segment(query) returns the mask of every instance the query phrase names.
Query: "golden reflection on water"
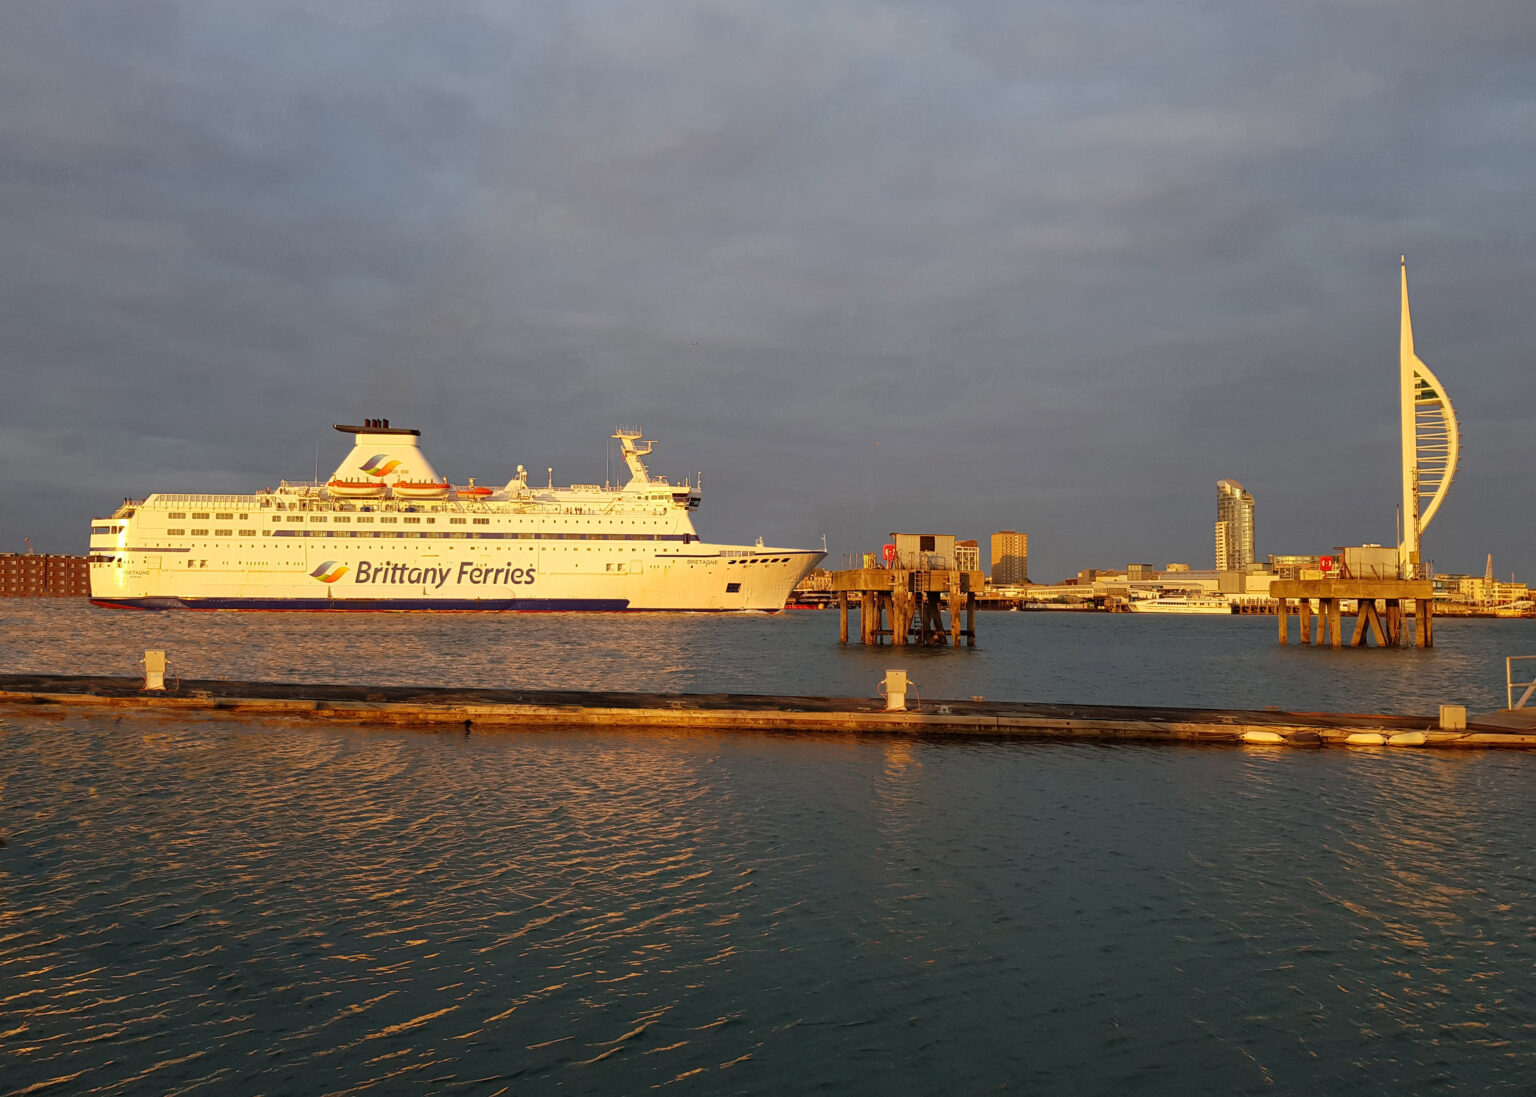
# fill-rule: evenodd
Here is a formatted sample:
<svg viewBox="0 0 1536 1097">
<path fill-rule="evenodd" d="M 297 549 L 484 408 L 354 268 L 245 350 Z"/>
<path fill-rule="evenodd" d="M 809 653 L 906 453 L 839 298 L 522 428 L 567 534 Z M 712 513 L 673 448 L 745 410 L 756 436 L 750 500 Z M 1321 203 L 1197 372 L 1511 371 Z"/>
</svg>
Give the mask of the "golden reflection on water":
<svg viewBox="0 0 1536 1097">
<path fill-rule="evenodd" d="M 0 857 L 0 1047 L 21 1066 L 0 1093 L 74 1073 L 69 1092 L 117 1092 L 128 1081 L 162 1090 L 303 1091 L 315 1077 L 337 1078 L 334 1088 L 414 1088 L 436 1078 L 472 1093 L 554 1088 L 621 1091 L 734 1071 L 749 1091 L 794 1090 L 811 1076 L 844 1091 L 916 1075 L 971 1092 L 1030 1077 L 1088 1077 L 1096 1092 L 1181 1092 L 1157 1081 L 1171 1054 L 1221 1091 L 1242 1091 L 1255 1076 L 1294 1089 L 1297 1062 L 1412 1093 L 1439 1076 L 1424 1056 L 1497 1049 L 1498 1061 L 1535 1067 L 1516 1020 L 1533 1002 L 1513 940 L 1528 931 L 1520 874 L 1509 867 L 1532 835 L 1515 805 L 1526 772 L 1501 758 L 941 743 L 898 738 L 561 732 L 497 735 L 166 722 L 159 727 L 77 719 L 0 729 L 0 801 L 11 846 Z"/>
</svg>

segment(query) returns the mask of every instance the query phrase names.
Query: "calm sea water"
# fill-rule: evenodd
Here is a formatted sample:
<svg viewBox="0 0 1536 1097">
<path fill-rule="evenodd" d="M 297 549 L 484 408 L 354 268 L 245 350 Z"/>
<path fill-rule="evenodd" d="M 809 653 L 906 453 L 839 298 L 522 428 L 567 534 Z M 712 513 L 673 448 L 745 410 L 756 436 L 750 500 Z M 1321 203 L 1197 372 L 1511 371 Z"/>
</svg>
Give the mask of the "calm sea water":
<svg viewBox="0 0 1536 1097">
<path fill-rule="evenodd" d="M 1536 1069 L 1536 760 L 1519 754 L 1071 745 L 832 736 L 552 732 L 450 734 L 66 714 L 0 719 L 0 1094 L 251 1093 L 1012 1092 L 1051 1094 L 1528 1092 Z M 885 665 L 908 667 L 926 696 L 1431 712 L 1443 700 L 1488 710 L 1502 704 L 1504 655 L 1536 653 L 1532 622 L 1440 622 L 1432 652 L 1279 650 L 1272 620 L 983 614 L 974 653 L 839 649 L 833 613 L 756 617 L 132 614 L 63 603 L 0 603 L 0 670 L 132 674 L 144 647 L 165 647 L 187 676 L 869 695 Z"/>
</svg>

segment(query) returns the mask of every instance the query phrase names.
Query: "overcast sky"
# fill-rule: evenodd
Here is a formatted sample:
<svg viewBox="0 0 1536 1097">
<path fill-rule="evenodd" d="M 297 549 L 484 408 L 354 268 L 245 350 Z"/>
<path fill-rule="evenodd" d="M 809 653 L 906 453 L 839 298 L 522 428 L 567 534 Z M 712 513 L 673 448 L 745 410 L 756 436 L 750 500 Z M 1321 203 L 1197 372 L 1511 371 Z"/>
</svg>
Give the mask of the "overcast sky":
<svg viewBox="0 0 1536 1097">
<path fill-rule="evenodd" d="M 1237 478 L 1256 496 L 1259 556 L 1392 540 L 1399 492 L 1397 398 L 1398 255 L 1407 253 L 1418 352 L 1444 383 L 1463 423 L 1463 464 L 1424 545 L 1439 570 L 1536 574 L 1536 5 L 1526 0 L 1306 2 L 1023 0 L 953 4 L 745 2 L 461 3 L 4 0 L 0 5 L 0 551 L 85 551 L 89 518 L 151 491 L 246 491 L 331 470 L 349 446 L 330 426 L 378 416 L 421 429 L 427 456 L 454 481 L 502 482 L 520 462 L 561 482 L 602 480 L 612 429 L 637 423 L 658 440 L 654 473 L 704 472 L 704 538 L 815 546 L 826 532 L 834 564 L 900 530 L 1029 533 L 1032 579 L 1052 580 L 1086 566 L 1212 562 L 1216 480 Z"/>
</svg>

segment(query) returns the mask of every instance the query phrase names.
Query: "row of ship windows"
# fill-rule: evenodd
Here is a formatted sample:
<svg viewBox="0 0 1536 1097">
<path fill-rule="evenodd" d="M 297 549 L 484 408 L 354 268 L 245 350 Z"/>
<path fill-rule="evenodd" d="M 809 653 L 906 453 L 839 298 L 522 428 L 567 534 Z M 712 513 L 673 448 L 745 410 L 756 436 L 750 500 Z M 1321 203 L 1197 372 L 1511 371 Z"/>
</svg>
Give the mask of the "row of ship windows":
<svg viewBox="0 0 1536 1097">
<path fill-rule="evenodd" d="M 323 523 L 330 521 L 341 524 L 355 522 L 359 524 L 370 524 L 376 521 L 381 524 L 392 524 L 398 522 L 405 524 L 436 524 L 436 518 L 432 517 L 409 516 L 397 519 L 391 516 L 377 516 L 361 515 L 356 517 L 345 515 L 272 515 L 271 523 L 304 523 L 306 520 L 311 523 Z M 492 521 L 487 517 L 479 517 L 468 519 L 461 517 L 450 517 L 447 523 L 451 525 L 463 525 L 467 522 L 476 525 L 489 525 Z M 629 525 L 636 524 L 633 519 L 622 522 L 610 521 L 610 525 L 624 524 Z"/>
<path fill-rule="evenodd" d="M 432 517 L 407 516 L 399 519 L 389 516 L 376 516 L 359 515 L 354 518 L 358 524 L 370 524 L 376 521 L 381 524 L 392 524 L 398 521 L 407 524 L 435 524 L 436 519 Z M 353 516 L 341 515 L 328 516 L 320 515 L 307 515 L 307 521 L 313 523 L 324 523 L 330 520 L 340 524 L 354 522 Z M 469 519 L 461 517 L 450 517 L 447 522 L 451 525 L 462 525 L 469 522 L 475 525 L 490 525 L 490 519 L 485 517 Z M 272 515 L 272 523 L 305 523 L 306 515 Z M 105 534 L 122 532 L 125 526 L 92 526 L 92 533 Z M 211 520 L 224 521 L 235 521 L 235 513 L 214 513 Z M 168 520 L 188 520 L 188 512 L 168 512 Z M 210 520 L 210 513 L 191 513 L 191 520 Z M 239 513 L 239 520 L 248 520 L 248 513 Z M 634 524 L 632 520 L 626 520 L 625 524 Z"/>
<path fill-rule="evenodd" d="M 361 531 L 320 530 L 288 530 L 266 531 L 266 536 L 289 537 L 357 538 L 470 539 L 616 541 L 678 541 L 686 543 L 699 539 L 694 534 L 589 534 L 583 533 L 481 532 Z M 175 527 L 165 530 L 168 537 L 236 537 L 235 529 L 222 528 Z M 256 529 L 240 529 L 237 536 L 252 538 L 259 534 Z"/>
<path fill-rule="evenodd" d="M 308 566 L 304 560 L 267 559 L 230 561 L 226 558 L 222 561 L 215 561 L 215 567 L 237 566 L 248 569 L 281 571 L 301 566 Z M 124 566 L 128 557 L 110 554 L 88 556 L 88 563 Z M 591 552 L 596 551 L 593 547 L 561 546 L 542 550 L 546 552 Z M 187 558 L 184 566 L 188 568 L 208 568 L 208 559 Z M 605 564 L 605 569 L 615 571 L 626 571 L 626 562 Z M 178 556 L 164 564 L 165 568 L 179 567 L 182 557 Z M 502 548 L 498 551 L 533 551 L 532 546 L 524 546 L 519 549 Z M 699 566 L 704 560 L 689 558 L 686 562 L 689 567 Z M 645 566 L 641 561 L 630 561 L 628 566 Z M 776 561 L 763 560 L 758 562 L 768 563 Z M 251 546 L 235 546 L 239 548 L 246 548 Z M 571 566 L 582 566 L 578 563 Z"/>
</svg>

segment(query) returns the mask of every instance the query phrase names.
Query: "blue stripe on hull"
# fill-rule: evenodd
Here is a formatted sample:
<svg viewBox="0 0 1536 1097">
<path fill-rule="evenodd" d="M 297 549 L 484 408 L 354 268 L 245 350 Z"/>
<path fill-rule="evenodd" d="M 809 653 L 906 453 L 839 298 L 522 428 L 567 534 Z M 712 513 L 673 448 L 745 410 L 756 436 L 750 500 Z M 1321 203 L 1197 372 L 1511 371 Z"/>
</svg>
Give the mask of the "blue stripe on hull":
<svg viewBox="0 0 1536 1097">
<path fill-rule="evenodd" d="M 106 607 L 157 610 L 175 609 L 281 611 L 489 611 L 555 612 L 578 611 L 614 612 L 628 609 L 628 599 L 546 599 L 536 598 L 502 599 L 325 599 L 201 598 L 148 597 L 144 598 L 93 598 L 91 603 Z"/>
</svg>

